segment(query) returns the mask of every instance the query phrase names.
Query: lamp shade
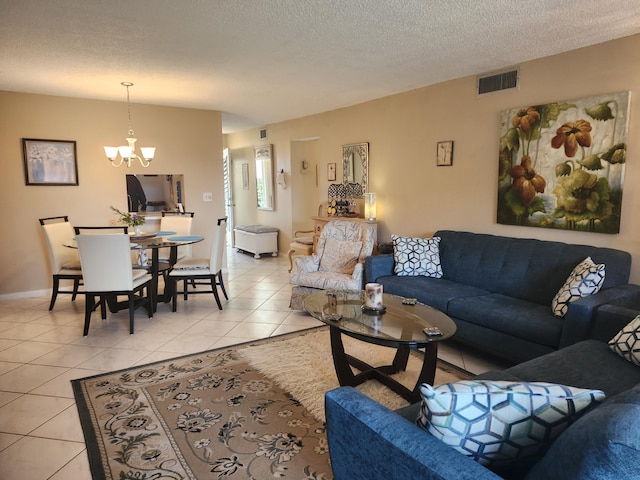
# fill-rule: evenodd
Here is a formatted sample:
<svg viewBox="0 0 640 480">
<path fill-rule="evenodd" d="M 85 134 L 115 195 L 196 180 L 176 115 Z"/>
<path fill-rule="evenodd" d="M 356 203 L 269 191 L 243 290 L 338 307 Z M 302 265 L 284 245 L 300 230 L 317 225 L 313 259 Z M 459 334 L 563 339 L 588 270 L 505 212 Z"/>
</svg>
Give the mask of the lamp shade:
<svg viewBox="0 0 640 480">
<path fill-rule="evenodd" d="M 368 192 L 364 194 L 365 205 L 364 203 L 365 211 L 365 218 L 370 221 L 376 220 L 376 194 L 372 192 Z"/>
<path fill-rule="evenodd" d="M 154 147 L 141 147 L 140 149 L 143 157 L 147 160 L 150 160 L 154 158 L 156 148 Z"/>
<path fill-rule="evenodd" d="M 112 147 L 106 146 L 104 147 L 105 155 L 106 155 L 108 159 L 113 160 L 117 157 L 118 152 L 118 148 L 116 147 Z"/>
</svg>

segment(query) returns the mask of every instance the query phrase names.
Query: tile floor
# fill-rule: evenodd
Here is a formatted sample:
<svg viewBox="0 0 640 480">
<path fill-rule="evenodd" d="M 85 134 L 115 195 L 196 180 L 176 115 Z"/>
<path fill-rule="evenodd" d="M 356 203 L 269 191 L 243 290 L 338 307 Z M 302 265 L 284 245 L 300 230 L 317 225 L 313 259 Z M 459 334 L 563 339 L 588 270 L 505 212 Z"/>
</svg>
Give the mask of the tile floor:
<svg viewBox="0 0 640 480">
<path fill-rule="evenodd" d="M 0 301 L 0 480 L 76 480 L 91 479 L 83 436 L 69 380 L 191 353 L 304 329 L 322 324 L 302 312 L 293 312 L 288 308 L 290 293 L 287 255 L 256 260 L 252 256 L 229 250 L 228 267 L 225 282 L 230 299 L 223 304 L 223 312 L 217 309 L 212 295 L 194 295 L 185 303 L 180 299 L 177 312 L 172 314 L 169 304 L 161 304 L 153 319 L 149 320 L 144 309 L 137 310 L 134 336 L 128 334 L 128 313 L 109 314 L 104 323 L 95 312 L 88 337 L 82 337 L 84 300 L 80 297 L 73 303 L 68 295 L 59 296 L 53 312 L 48 311 L 49 297 Z M 440 357 L 469 371 L 479 373 L 502 365 L 482 355 L 445 342 L 438 351 Z"/>
</svg>

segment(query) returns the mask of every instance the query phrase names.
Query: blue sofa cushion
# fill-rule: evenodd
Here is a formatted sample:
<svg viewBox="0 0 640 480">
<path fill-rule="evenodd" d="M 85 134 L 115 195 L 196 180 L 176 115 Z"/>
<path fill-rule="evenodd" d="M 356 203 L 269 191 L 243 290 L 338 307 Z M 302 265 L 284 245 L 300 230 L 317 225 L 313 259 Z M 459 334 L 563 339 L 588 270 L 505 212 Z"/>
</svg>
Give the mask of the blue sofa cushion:
<svg viewBox="0 0 640 480">
<path fill-rule="evenodd" d="M 456 298 L 483 295 L 488 295 L 486 291 L 478 288 L 442 279 L 437 279 L 423 276 L 411 277 L 393 276 L 378 277 L 377 282 L 383 284 L 385 293 L 407 297 L 415 298 L 420 302 L 431 306 L 443 312 L 447 313 L 448 305 L 451 300 Z"/>
<path fill-rule="evenodd" d="M 604 399 L 604 392 L 597 390 L 589 390 L 541 382 L 519 383 L 492 381 L 467 380 L 441 385 L 435 388 L 427 384 L 421 385 L 420 392 L 423 399 L 421 411 L 417 423 L 441 441 L 495 471 L 507 471 L 512 467 L 522 468 L 530 465 L 543 455 L 550 444 L 579 416 Z"/>
<path fill-rule="evenodd" d="M 587 257 L 591 257 L 595 263 L 604 263 L 608 272 L 602 288 L 605 289 L 628 283 L 632 256 L 627 252 L 605 248 L 532 239 L 505 237 L 476 233 L 441 230 L 433 235 L 441 238 L 440 247 L 440 256 L 443 272 L 443 278 L 492 292 L 514 297 L 548 306 L 575 266 Z"/>
<path fill-rule="evenodd" d="M 495 380 L 509 379 L 514 377 L 523 381 L 538 381 L 543 380 L 548 382 L 573 386 L 582 388 L 603 390 L 609 399 L 639 384 L 640 380 L 640 367 L 628 362 L 612 352 L 606 343 L 595 340 L 586 340 L 542 356 L 511 367 L 506 370 L 486 372 L 475 377 L 475 379 Z"/>
<path fill-rule="evenodd" d="M 396 235 L 392 235 L 394 262 L 394 274 L 401 276 L 416 276 L 421 275 L 437 278 L 442 278 L 442 271 L 439 254 L 440 237 L 426 238 L 403 237 Z"/>
<path fill-rule="evenodd" d="M 640 475 L 640 407 L 640 385 L 617 395 L 579 419 L 557 439 L 546 454 L 528 473 L 526 480 L 600 480 L 604 479 L 627 480 L 636 480 Z"/>
<path fill-rule="evenodd" d="M 583 297 L 597 293 L 601 288 L 605 279 L 605 264 L 595 264 L 589 256 L 586 259 L 576 266 L 558 292 L 554 297 L 552 301 L 552 310 L 554 314 L 559 317 L 564 317 L 567 313 L 569 304 Z"/>
<path fill-rule="evenodd" d="M 451 299 L 445 312 L 451 317 L 463 319 L 467 322 L 478 325 L 538 344 L 556 348 L 560 342 L 563 325 L 563 320 L 554 316 L 550 309 L 549 305 L 542 305 L 499 294 L 488 294 L 486 295 Z"/>
<path fill-rule="evenodd" d="M 622 329 L 610 340 L 609 345 L 612 350 L 623 358 L 637 365 L 640 365 L 640 314 L 630 322 Z"/>
</svg>

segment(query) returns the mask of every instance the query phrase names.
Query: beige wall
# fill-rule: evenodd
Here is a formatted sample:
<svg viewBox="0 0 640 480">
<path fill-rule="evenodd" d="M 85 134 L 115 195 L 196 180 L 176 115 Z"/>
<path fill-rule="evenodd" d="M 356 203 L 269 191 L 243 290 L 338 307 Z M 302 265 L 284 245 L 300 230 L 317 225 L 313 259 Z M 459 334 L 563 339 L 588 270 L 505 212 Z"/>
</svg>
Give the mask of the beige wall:
<svg viewBox="0 0 640 480">
<path fill-rule="evenodd" d="M 632 282 L 640 283 L 640 217 L 634 213 L 640 211 L 640 168 L 637 160 L 640 153 L 640 104 L 637 99 L 640 92 L 640 34 L 607 43 L 521 64 L 519 89 L 477 97 L 475 93 L 475 77 L 464 78 L 334 111 L 268 126 L 269 143 L 273 143 L 278 167 L 295 176 L 297 169 L 291 165 L 290 143 L 298 139 L 318 137 L 318 146 L 320 185 L 318 203 L 325 200 L 327 188 L 326 165 L 331 162 L 341 163 L 341 145 L 349 143 L 370 142 L 370 190 L 378 194 L 379 241 L 389 241 L 391 233 L 407 235 L 428 235 L 439 229 L 446 228 L 605 246 L 630 251 L 634 257 Z M 611 235 L 498 225 L 496 220 L 499 120 L 500 112 L 508 108 L 575 99 L 627 90 L 631 91 L 630 126 L 620 234 Z M 281 230 L 280 248 L 287 244 L 293 230 L 290 204 L 298 199 L 287 198 L 288 192 L 278 189 L 278 209 L 271 215 L 258 218 L 259 222 L 278 226 Z M 436 167 L 436 142 L 451 139 L 455 142 L 453 167 Z M 231 149 L 242 151 L 257 143 L 257 129 L 229 135 L 227 141 Z"/>
<path fill-rule="evenodd" d="M 220 112 L 133 104 L 132 120 L 139 146 L 157 146 L 156 157 L 150 167 L 145 169 L 138 164 L 129 169 L 124 166 L 113 168 L 105 158 L 102 145 L 123 144 L 128 130 L 126 103 L 97 101 L 9 92 L 0 92 L 0 162 L 3 172 L 3 184 L 0 190 L 4 230 L 0 252 L 0 295 L 35 292 L 50 288 L 51 282 L 44 242 L 37 219 L 42 217 L 68 215 L 73 225 L 104 225 L 114 218 L 108 207 L 112 205 L 123 210 L 127 208 L 125 173 L 185 174 L 185 207 L 195 212 L 194 233 L 210 237 L 213 230 L 214 219 L 224 215 L 222 183 L 222 141 Z M 23 171 L 21 138 L 76 140 L 77 144 L 79 186 L 26 186 Z M 193 246 L 194 255 L 208 256 L 209 240 Z M 202 202 L 202 192 L 213 192 L 213 202 Z"/>
</svg>

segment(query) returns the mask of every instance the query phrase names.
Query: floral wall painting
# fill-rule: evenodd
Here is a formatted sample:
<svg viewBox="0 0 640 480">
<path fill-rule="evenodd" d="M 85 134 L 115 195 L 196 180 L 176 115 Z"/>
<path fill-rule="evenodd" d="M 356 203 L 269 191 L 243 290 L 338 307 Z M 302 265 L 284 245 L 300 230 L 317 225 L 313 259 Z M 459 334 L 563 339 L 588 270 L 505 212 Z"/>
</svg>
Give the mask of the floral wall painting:
<svg viewBox="0 0 640 480">
<path fill-rule="evenodd" d="M 497 222 L 503 224 L 604 233 L 619 233 L 622 193 L 625 168 L 630 95 L 628 91 L 577 100 L 516 108 L 501 112 Z"/>
<path fill-rule="evenodd" d="M 22 138 L 25 179 L 25 185 L 74 186 L 79 185 L 78 178 L 78 170 L 76 150 L 76 141 L 34 139 Z"/>
</svg>

